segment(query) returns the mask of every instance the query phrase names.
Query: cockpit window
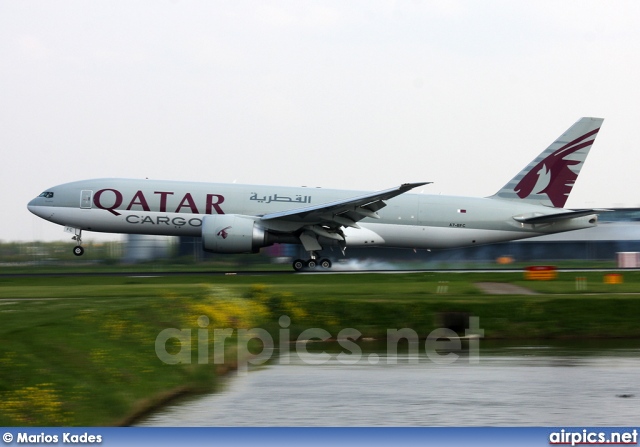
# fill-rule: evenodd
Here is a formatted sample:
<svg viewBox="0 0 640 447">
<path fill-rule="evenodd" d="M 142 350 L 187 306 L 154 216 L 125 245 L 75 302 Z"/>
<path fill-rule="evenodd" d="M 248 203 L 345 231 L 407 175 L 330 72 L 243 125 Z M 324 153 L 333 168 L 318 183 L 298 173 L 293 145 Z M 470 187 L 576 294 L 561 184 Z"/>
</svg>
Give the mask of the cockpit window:
<svg viewBox="0 0 640 447">
<path fill-rule="evenodd" d="M 52 192 L 44 192 L 40 194 L 39 197 L 48 198 L 52 198 L 54 197 L 54 193 Z"/>
</svg>

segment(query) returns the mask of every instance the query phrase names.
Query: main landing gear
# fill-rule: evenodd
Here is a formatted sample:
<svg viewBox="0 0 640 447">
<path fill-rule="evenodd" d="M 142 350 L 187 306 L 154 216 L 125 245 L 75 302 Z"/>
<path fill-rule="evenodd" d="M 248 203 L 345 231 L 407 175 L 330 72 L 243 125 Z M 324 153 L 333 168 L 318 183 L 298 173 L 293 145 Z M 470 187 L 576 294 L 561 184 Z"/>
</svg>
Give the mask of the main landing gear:
<svg viewBox="0 0 640 447">
<path fill-rule="evenodd" d="M 82 230 L 76 230 L 75 236 L 72 237 L 72 240 L 75 240 L 77 244 L 73 249 L 73 254 L 76 256 L 82 256 L 84 253 L 84 249 L 81 245 L 82 241 L 81 236 Z"/>
<path fill-rule="evenodd" d="M 333 266 L 330 260 L 326 258 L 324 258 L 319 261 L 317 259 L 316 254 L 312 252 L 311 255 L 311 259 L 305 261 L 300 259 L 296 259 L 293 263 L 293 267 L 295 271 L 312 270 L 316 269 L 318 266 L 323 269 L 329 269 Z"/>
</svg>

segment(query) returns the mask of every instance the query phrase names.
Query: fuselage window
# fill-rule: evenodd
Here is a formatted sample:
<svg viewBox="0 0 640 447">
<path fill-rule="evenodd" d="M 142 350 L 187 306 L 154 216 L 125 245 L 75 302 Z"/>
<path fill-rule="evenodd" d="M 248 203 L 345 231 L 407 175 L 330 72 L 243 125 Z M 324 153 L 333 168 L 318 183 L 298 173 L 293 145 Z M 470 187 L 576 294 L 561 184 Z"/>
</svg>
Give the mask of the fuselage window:
<svg viewBox="0 0 640 447">
<path fill-rule="evenodd" d="M 53 192 L 44 192 L 40 194 L 39 197 L 48 198 L 53 198 L 54 194 Z"/>
</svg>

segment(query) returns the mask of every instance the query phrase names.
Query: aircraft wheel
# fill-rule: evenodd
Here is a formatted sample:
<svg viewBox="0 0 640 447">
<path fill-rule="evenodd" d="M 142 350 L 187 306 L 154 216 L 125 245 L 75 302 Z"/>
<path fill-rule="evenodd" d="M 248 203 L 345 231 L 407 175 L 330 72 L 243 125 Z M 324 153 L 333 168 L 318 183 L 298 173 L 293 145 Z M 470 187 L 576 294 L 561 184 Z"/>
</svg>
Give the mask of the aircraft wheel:
<svg viewBox="0 0 640 447">
<path fill-rule="evenodd" d="M 305 266 L 305 262 L 304 261 L 300 259 L 296 259 L 293 263 L 293 267 L 295 271 L 299 271 L 303 270 Z"/>
<path fill-rule="evenodd" d="M 317 265 L 317 262 L 313 259 L 311 259 L 306 262 L 306 267 L 310 269 L 315 269 Z"/>
<path fill-rule="evenodd" d="M 332 267 L 332 264 L 330 260 L 325 258 L 320 261 L 320 266 L 325 269 L 328 269 Z"/>
<path fill-rule="evenodd" d="M 76 256 L 81 256 L 84 254 L 84 250 L 82 246 L 77 246 L 73 248 L 73 254 Z"/>
</svg>

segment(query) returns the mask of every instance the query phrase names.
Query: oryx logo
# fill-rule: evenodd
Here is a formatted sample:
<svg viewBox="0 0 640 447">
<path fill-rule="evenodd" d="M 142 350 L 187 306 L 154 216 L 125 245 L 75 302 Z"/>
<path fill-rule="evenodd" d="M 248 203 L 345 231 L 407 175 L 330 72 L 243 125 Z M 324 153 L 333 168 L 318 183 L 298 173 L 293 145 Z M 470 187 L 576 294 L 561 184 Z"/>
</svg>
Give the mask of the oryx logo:
<svg viewBox="0 0 640 447">
<path fill-rule="evenodd" d="M 225 231 L 232 228 L 232 226 L 228 226 L 220 230 L 216 233 L 216 236 L 225 239 L 227 238 L 229 234 L 227 233 L 229 232 Z"/>
<path fill-rule="evenodd" d="M 580 150 L 591 146 L 599 129 L 598 128 L 566 144 L 549 155 L 530 170 L 513 189 L 522 200 L 533 194 L 546 194 L 554 207 L 563 207 L 576 180 L 584 159 L 571 158 L 571 155 Z"/>
</svg>

